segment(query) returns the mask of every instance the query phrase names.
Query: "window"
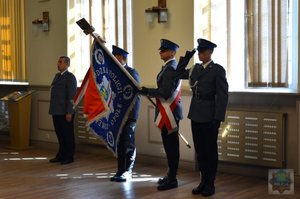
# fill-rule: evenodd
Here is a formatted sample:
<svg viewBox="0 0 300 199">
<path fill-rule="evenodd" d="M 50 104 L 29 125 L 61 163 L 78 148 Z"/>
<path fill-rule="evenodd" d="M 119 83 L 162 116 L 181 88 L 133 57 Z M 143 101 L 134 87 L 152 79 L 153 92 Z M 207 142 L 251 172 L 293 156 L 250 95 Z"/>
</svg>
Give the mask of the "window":
<svg viewBox="0 0 300 199">
<path fill-rule="evenodd" d="M 196 38 L 205 38 L 215 42 L 218 46 L 215 51 L 213 57 L 214 61 L 224 66 L 227 71 L 227 76 L 230 90 L 241 90 L 245 88 L 272 88 L 276 87 L 296 90 L 297 86 L 298 60 L 298 0 L 231 0 L 195 0 L 195 34 Z"/>
<path fill-rule="evenodd" d="M 132 52 L 132 47 L 131 12 L 131 0 L 122 1 L 124 0 L 68 0 L 68 54 L 71 59 L 71 65 L 70 69 L 75 75 L 80 85 L 90 65 L 90 48 L 92 44 L 92 37 L 85 35 L 76 23 L 79 19 L 84 18 L 95 28 L 95 33 L 99 34 L 106 42 L 105 45 L 111 51 L 112 45 L 116 45 L 130 52 Z M 130 66 L 132 61 L 131 53 L 130 53 L 127 60 Z"/>
<path fill-rule="evenodd" d="M 7 83 L 20 82 L 21 84 L 25 83 L 26 79 L 25 54 L 25 34 L 22 34 L 25 32 L 24 11 L 24 0 L 0 0 L 0 81 L 3 83 Z"/>
</svg>

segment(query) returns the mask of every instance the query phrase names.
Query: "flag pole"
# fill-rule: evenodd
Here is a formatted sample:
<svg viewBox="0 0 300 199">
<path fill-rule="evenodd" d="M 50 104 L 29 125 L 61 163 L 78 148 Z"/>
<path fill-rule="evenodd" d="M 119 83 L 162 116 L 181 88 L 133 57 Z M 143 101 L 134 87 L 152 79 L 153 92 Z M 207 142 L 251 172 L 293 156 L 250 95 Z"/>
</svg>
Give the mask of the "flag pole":
<svg viewBox="0 0 300 199">
<path fill-rule="evenodd" d="M 189 149 L 190 148 L 192 147 L 190 145 L 184 136 L 179 132 L 178 133 L 180 137 Z M 148 100 L 151 102 L 153 106 L 157 108 L 157 106 L 149 96 L 147 96 Z"/>
</svg>

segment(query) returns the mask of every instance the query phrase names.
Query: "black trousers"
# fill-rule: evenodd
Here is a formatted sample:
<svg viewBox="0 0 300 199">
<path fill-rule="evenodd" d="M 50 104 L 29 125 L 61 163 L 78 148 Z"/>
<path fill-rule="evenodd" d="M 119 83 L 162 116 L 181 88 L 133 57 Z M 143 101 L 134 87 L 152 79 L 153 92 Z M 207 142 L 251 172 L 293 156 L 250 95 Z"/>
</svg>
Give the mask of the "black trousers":
<svg viewBox="0 0 300 199">
<path fill-rule="evenodd" d="M 121 134 L 120 135 L 118 144 L 117 148 L 117 152 L 118 158 L 117 156 L 118 164 L 118 173 L 121 174 L 127 171 L 131 172 L 135 162 L 136 154 L 135 136 L 134 135 L 136 126 L 136 122 L 134 121 L 130 121 L 129 119 L 125 125 Z"/>
<path fill-rule="evenodd" d="M 217 143 L 218 131 L 220 124 L 218 121 L 214 121 L 205 123 L 200 123 L 193 121 L 191 121 L 192 132 L 194 145 L 196 153 L 199 169 L 201 173 L 202 182 L 203 181 L 205 181 L 205 183 L 211 183 L 213 184 L 215 179 L 217 170 L 218 162 L 218 150 Z"/>
<path fill-rule="evenodd" d="M 180 153 L 179 150 L 179 138 L 178 131 L 173 132 L 169 134 L 165 125 L 164 125 L 162 129 L 161 135 L 165 152 L 167 157 L 168 165 L 168 173 L 167 175 L 171 178 L 176 178 L 178 168 L 179 164 Z M 179 121 L 176 121 L 178 128 L 179 130 Z"/>
<path fill-rule="evenodd" d="M 64 115 L 53 115 L 52 117 L 55 130 L 59 145 L 59 149 L 57 154 L 56 157 L 62 161 L 67 160 L 73 160 L 74 153 L 75 149 L 74 127 L 74 116 L 73 114 L 72 119 L 70 122 L 66 121 L 66 116 Z"/>
</svg>

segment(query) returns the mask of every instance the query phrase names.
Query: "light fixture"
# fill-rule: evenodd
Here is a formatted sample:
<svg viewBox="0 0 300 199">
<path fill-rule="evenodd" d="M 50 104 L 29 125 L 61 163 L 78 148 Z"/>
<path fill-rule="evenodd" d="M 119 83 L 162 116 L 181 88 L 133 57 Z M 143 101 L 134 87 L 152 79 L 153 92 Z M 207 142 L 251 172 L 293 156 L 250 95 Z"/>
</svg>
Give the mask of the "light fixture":
<svg viewBox="0 0 300 199">
<path fill-rule="evenodd" d="M 48 32 L 49 30 L 49 12 L 43 12 L 43 16 L 42 19 L 39 18 L 32 21 L 32 24 L 40 24 L 42 25 L 42 29 L 44 32 Z"/>
<path fill-rule="evenodd" d="M 164 23 L 168 21 L 168 9 L 166 7 L 166 0 L 158 0 L 158 6 L 155 6 L 151 8 L 149 8 L 145 10 L 146 17 L 146 21 L 148 22 L 152 22 L 153 20 L 153 14 L 157 13 L 158 17 L 158 23 Z"/>
</svg>

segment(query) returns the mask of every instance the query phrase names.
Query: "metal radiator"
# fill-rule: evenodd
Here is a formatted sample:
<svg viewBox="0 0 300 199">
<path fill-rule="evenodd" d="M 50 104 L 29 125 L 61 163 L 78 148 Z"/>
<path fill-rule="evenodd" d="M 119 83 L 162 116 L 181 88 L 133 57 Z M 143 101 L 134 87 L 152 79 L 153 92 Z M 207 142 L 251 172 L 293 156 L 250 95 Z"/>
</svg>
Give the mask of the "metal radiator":
<svg viewBox="0 0 300 199">
<path fill-rule="evenodd" d="M 218 139 L 218 144 L 219 160 L 223 161 L 248 164 L 262 166 L 281 168 L 285 166 L 285 142 L 284 144 L 285 133 L 286 113 L 255 112 L 245 111 L 233 111 L 229 110 L 226 114 L 225 122 L 221 123 Z"/>
<path fill-rule="evenodd" d="M 98 136 L 94 133 L 88 130 L 86 124 L 86 118 L 84 117 L 83 110 L 83 101 L 76 107 L 75 124 L 75 130 L 76 140 L 79 142 L 86 143 L 99 144 L 103 144 L 103 143 L 99 136 Z"/>
</svg>

